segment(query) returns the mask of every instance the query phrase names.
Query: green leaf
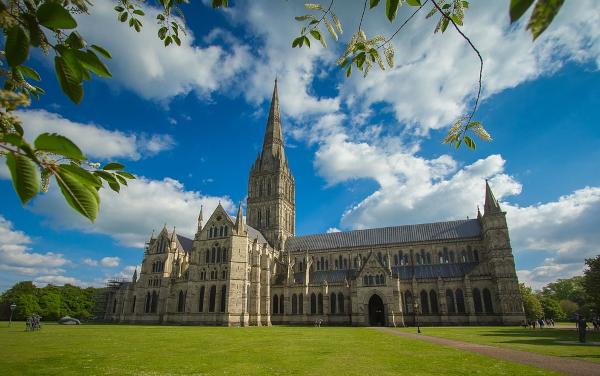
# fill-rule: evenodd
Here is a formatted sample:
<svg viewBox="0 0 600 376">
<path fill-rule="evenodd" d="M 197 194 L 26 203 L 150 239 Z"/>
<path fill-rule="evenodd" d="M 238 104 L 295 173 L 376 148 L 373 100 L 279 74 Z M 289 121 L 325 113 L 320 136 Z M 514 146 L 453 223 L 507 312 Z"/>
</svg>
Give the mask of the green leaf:
<svg viewBox="0 0 600 376">
<path fill-rule="evenodd" d="M 11 123 L 11 124 L 16 132 L 23 137 L 24 131 L 21 125 L 17 122 L 16 122 Z"/>
<path fill-rule="evenodd" d="M 65 42 L 71 49 L 78 50 L 83 48 L 87 46 L 87 43 L 81 36 L 77 31 L 73 31 L 65 41 Z"/>
<path fill-rule="evenodd" d="M 64 45 L 60 44 L 56 44 L 55 48 L 59 53 L 69 67 L 75 78 L 76 78 L 80 83 L 83 77 L 82 74 L 83 69 L 77 58 L 74 52 L 77 50 L 70 49 Z"/>
<path fill-rule="evenodd" d="M 10 133 L 6 133 L 1 139 L 3 142 L 8 143 L 15 146 L 19 148 L 23 145 L 24 141 L 22 135 L 20 134 Z"/>
<path fill-rule="evenodd" d="M 125 185 L 127 186 L 128 184 L 127 185 L 127 180 L 121 176 L 117 175 L 113 176 L 117 179 L 120 184 Z"/>
<path fill-rule="evenodd" d="M 82 78 L 88 81 L 89 82 L 91 82 L 91 75 L 89 70 L 85 69 L 83 69 L 82 72 Z"/>
<path fill-rule="evenodd" d="M 35 47 L 39 47 L 41 43 L 41 38 L 40 34 L 43 34 L 36 17 L 32 14 L 24 13 L 22 16 L 27 25 L 28 34 L 30 39 L 29 44 Z"/>
<path fill-rule="evenodd" d="M 69 173 L 69 175 L 78 181 L 83 184 L 92 186 L 98 188 L 102 187 L 102 183 L 99 178 L 89 171 L 73 163 L 69 164 L 63 164 L 58 166 L 63 171 Z"/>
<path fill-rule="evenodd" d="M 179 37 L 177 35 L 173 35 L 173 39 L 178 46 L 180 46 L 181 45 L 181 41 Z"/>
<path fill-rule="evenodd" d="M 128 13 L 126 12 L 122 12 L 119 18 L 119 20 L 122 22 L 126 22 L 128 18 Z"/>
<path fill-rule="evenodd" d="M 51 29 L 73 29 L 77 27 L 77 22 L 65 8 L 58 3 L 50 2 L 46 1 L 38 7 L 36 14 L 39 24 Z"/>
<path fill-rule="evenodd" d="M 481 125 L 481 122 L 477 121 L 473 121 L 475 122 L 470 122 L 466 127 L 466 129 L 468 129 L 472 127 L 477 125 Z"/>
<path fill-rule="evenodd" d="M 133 13 L 137 15 L 144 16 L 145 14 L 142 10 L 138 9 L 134 10 Z"/>
<path fill-rule="evenodd" d="M 475 142 L 468 136 L 465 136 L 464 139 L 465 143 L 470 149 L 475 150 L 476 148 Z"/>
<path fill-rule="evenodd" d="M 156 18 L 161 21 L 164 21 L 165 20 L 165 16 L 162 14 L 158 14 Z"/>
<path fill-rule="evenodd" d="M 96 170 L 92 173 L 95 175 L 102 178 L 110 184 L 111 183 L 115 183 L 117 182 L 115 176 L 114 178 L 113 174 L 102 170 Z"/>
<path fill-rule="evenodd" d="M 311 30 L 310 33 L 313 38 L 318 41 L 320 41 L 321 37 L 321 35 L 319 31 L 317 30 Z"/>
<path fill-rule="evenodd" d="M 125 166 L 119 163 L 113 162 L 114 163 L 110 163 L 102 167 L 102 170 L 121 170 L 125 168 Z"/>
<path fill-rule="evenodd" d="M 135 176 L 130 173 L 123 171 L 116 171 L 116 174 L 120 175 L 128 179 L 131 179 L 135 180 L 136 178 Z"/>
<path fill-rule="evenodd" d="M 115 6 L 114 8 L 118 13 L 119 11 L 119 13 L 124 11 L 125 9 L 124 7 L 120 6 Z"/>
<path fill-rule="evenodd" d="M 533 4 L 534 0 L 511 0 L 509 13 L 510 15 L 511 24 L 517 21 L 529 8 Z"/>
<path fill-rule="evenodd" d="M 110 188 L 114 191 L 118 193 L 120 192 L 120 187 L 119 183 L 115 181 L 116 182 L 110 182 L 109 180 L 108 184 Z"/>
<path fill-rule="evenodd" d="M 111 73 L 106 66 L 98 57 L 93 51 L 89 50 L 85 52 L 77 50 L 73 52 L 77 59 L 82 66 L 90 70 L 100 76 L 105 77 L 112 77 Z"/>
<path fill-rule="evenodd" d="M 398 7 L 400 6 L 400 0 L 386 0 L 386 15 L 389 21 L 392 22 L 395 18 L 397 14 Z"/>
<path fill-rule="evenodd" d="M 462 142 L 462 139 L 461 139 L 457 141 L 455 147 L 455 149 L 458 149 Z"/>
<path fill-rule="evenodd" d="M 79 213 L 86 217 L 93 223 L 97 215 L 99 209 L 100 197 L 96 188 L 90 185 L 84 184 L 71 175 L 70 170 L 60 168 L 60 165 L 55 174 L 55 177 L 63 195 L 69 205 Z"/>
<path fill-rule="evenodd" d="M 412 6 L 420 6 L 422 5 L 420 1 L 421 0 L 406 0 L 406 3 Z"/>
<path fill-rule="evenodd" d="M 446 17 L 445 16 L 441 27 L 442 34 L 443 33 L 444 33 L 447 28 L 447 27 L 449 24 L 449 19 Z"/>
<path fill-rule="evenodd" d="M 17 24 L 9 29 L 6 38 L 4 51 L 7 64 L 10 67 L 14 67 L 22 64 L 28 59 L 29 53 L 29 42 L 30 42 L 28 33 Z"/>
<path fill-rule="evenodd" d="M 545 31 L 545 30 L 550 24 L 564 3 L 564 0 L 538 0 L 535 5 L 530 20 L 526 28 L 532 32 L 534 40 Z"/>
<path fill-rule="evenodd" d="M 352 66 L 353 65 L 349 64 L 346 70 L 346 76 L 349 77 L 350 77 L 352 68 Z"/>
<path fill-rule="evenodd" d="M 45 94 L 45 91 L 41 88 L 37 86 L 33 86 L 32 84 L 32 86 L 35 90 L 36 92 L 41 94 Z"/>
<path fill-rule="evenodd" d="M 25 76 L 28 77 L 37 81 L 41 81 L 41 78 L 37 72 L 31 68 L 26 66 L 20 65 L 15 67 Z"/>
<path fill-rule="evenodd" d="M 69 66 L 64 60 L 61 56 L 55 56 L 55 69 L 59 83 L 63 92 L 76 104 L 80 103 L 83 97 L 83 88 L 82 84 L 81 79 L 77 79 Z"/>
<path fill-rule="evenodd" d="M 380 0 L 370 0 L 370 9 L 371 9 L 375 7 L 379 4 Z"/>
<path fill-rule="evenodd" d="M 112 59 L 112 56 L 108 50 L 100 46 L 96 45 L 91 45 L 90 47 L 100 54 L 103 57 L 107 59 Z"/>
<path fill-rule="evenodd" d="M 172 40 L 171 36 L 167 36 L 165 39 L 164 43 L 165 45 L 165 47 L 171 44 Z"/>
<path fill-rule="evenodd" d="M 304 43 L 306 43 L 306 44 L 310 49 L 310 41 L 309 39 L 306 35 L 302 38 L 304 38 Z"/>
<path fill-rule="evenodd" d="M 77 145 L 76 145 L 66 137 L 53 133 L 43 133 L 38 136 L 34 142 L 34 145 L 37 150 L 40 150 L 55 154 L 61 155 L 71 159 L 80 160 L 87 160 Z"/>
<path fill-rule="evenodd" d="M 168 28 L 164 26 L 160 28 L 158 32 L 158 35 L 161 40 L 164 40 L 168 31 Z"/>
<path fill-rule="evenodd" d="M 300 44 L 303 39 L 303 37 L 301 36 L 295 39 L 294 40 L 292 44 L 292 48 L 295 48 L 296 46 L 300 46 Z"/>
<path fill-rule="evenodd" d="M 40 183 L 35 163 L 28 157 L 12 152 L 11 152 L 6 155 L 6 164 L 10 171 L 14 188 L 22 203 L 24 205 L 37 195 L 39 194 L 40 188 Z"/>
</svg>

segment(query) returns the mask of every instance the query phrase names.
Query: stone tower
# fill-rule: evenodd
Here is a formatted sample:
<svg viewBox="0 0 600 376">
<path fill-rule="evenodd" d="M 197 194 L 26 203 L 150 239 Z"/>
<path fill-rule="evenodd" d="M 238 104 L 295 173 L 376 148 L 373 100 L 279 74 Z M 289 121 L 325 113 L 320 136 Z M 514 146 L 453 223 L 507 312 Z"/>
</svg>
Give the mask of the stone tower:
<svg viewBox="0 0 600 376">
<path fill-rule="evenodd" d="M 486 179 L 486 194 L 484 206 L 484 214 L 480 219 L 483 227 L 482 232 L 483 237 L 488 248 L 487 253 L 494 288 L 494 305 L 500 304 L 502 306 L 494 309 L 495 312 L 503 312 L 503 322 L 509 322 L 514 321 L 511 316 L 522 317 L 522 298 L 520 292 L 510 240 L 506 218 L 506 212 L 502 211 L 498 202 L 495 198 Z"/>
<path fill-rule="evenodd" d="M 249 176 L 247 207 L 247 224 L 259 230 L 273 247 L 278 250 L 282 249 L 286 239 L 295 234 L 295 182 L 285 155 L 277 87 L 276 79 L 267 124 L 262 151 L 257 157 L 251 168 Z"/>
</svg>

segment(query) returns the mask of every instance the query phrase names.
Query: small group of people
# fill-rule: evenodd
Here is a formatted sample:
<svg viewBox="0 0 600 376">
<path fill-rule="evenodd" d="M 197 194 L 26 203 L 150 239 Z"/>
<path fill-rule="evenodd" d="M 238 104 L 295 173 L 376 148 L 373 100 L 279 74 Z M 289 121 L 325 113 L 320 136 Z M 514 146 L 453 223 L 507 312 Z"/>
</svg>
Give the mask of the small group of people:
<svg viewBox="0 0 600 376">
<path fill-rule="evenodd" d="M 594 328 L 594 330 L 600 330 L 600 319 L 598 318 L 593 318 L 592 320 L 592 324 Z"/>
<path fill-rule="evenodd" d="M 541 329 L 543 329 L 546 324 L 548 328 L 549 327 L 554 327 L 555 323 L 553 319 L 549 319 L 543 320 L 544 319 L 542 319 L 536 320 L 532 320 L 528 321 L 524 320 L 522 322 L 523 329 L 528 327 L 532 329 L 536 328 L 537 325 Z"/>
<path fill-rule="evenodd" d="M 26 323 L 26 331 L 42 330 L 41 329 L 42 327 L 40 322 L 42 317 L 35 313 L 33 315 L 29 316 L 27 316 Z"/>
</svg>

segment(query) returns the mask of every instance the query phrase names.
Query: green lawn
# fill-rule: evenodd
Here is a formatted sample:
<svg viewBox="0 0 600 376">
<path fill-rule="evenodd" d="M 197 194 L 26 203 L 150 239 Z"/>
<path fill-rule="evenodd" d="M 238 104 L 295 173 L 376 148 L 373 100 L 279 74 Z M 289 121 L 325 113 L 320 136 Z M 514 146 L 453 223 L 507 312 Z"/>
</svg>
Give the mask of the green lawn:
<svg viewBox="0 0 600 376">
<path fill-rule="evenodd" d="M 255 327 L 245 328 L 109 325 L 90 324 L 65 326 L 45 323 L 41 332 L 25 332 L 23 322 L 14 322 L 10 329 L 5 322 L 0 322 L 0 373 L 4 375 L 194 375 L 220 374 L 241 375 L 255 374 L 340 375 L 459 375 L 545 375 L 553 373 L 532 367 L 495 359 L 364 328 L 334 327 Z"/>
<path fill-rule="evenodd" d="M 560 344 L 556 341 L 578 341 L 578 334 L 570 324 L 569 329 L 564 328 L 526 329 L 519 327 L 421 327 L 422 335 L 446 338 L 461 341 L 527 351 L 600 363 L 600 346 Z M 591 342 L 600 342 L 600 331 L 587 330 L 586 341 Z M 416 328 L 404 328 L 397 330 L 415 332 Z"/>
</svg>

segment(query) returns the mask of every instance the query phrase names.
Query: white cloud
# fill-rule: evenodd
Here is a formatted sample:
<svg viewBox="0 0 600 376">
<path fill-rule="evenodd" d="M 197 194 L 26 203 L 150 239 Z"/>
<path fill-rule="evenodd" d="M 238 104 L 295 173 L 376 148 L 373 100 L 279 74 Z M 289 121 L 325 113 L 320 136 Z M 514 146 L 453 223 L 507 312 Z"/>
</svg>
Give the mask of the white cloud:
<svg viewBox="0 0 600 376">
<path fill-rule="evenodd" d="M 76 286 L 82 287 L 83 288 L 92 286 L 93 284 L 79 280 L 75 278 L 71 277 L 48 275 L 46 276 L 40 276 L 33 279 L 34 284 L 39 288 L 42 288 L 48 284 L 59 285 L 70 284 Z"/>
<path fill-rule="evenodd" d="M 98 264 L 99 263 L 95 260 L 89 259 L 91 258 L 87 258 L 82 261 L 85 264 L 92 266 L 97 266 Z"/>
<path fill-rule="evenodd" d="M 237 207 L 229 197 L 217 197 L 204 195 L 196 191 L 187 191 L 181 182 L 168 178 L 160 181 L 139 177 L 118 193 L 105 189 L 100 189 L 101 201 L 100 211 L 94 225 L 70 208 L 55 185 L 51 184 L 49 191 L 35 200 L 31 210 L 48 218 L 44 223 L 57 228 L 77 229 L 85 232 L 105 234 L 118 241 L 120 245 L 142 248 L 145 242 L 149 240 L 152 228 L 159 231 L 166 222 L 170 232 L 174 226 L 178 234 L 189 237 L 193 237 L 197 228 L 198 213 L 202 204 L 205 216 L 212 214 L 219 202 L 230 213 L 234 213 Z"/>
<path fill-rule="evenodd" d="M 104 257 L 100 262 L 102 266 L 111 267 L 115 267 L 119 266 L 120 260 L 120 258 L 118 257 Z"/>
<path fill-rule="evenodd" d="M 138 160 L 142 158 L 153 156 L 163 151 L 172 149 L 176 144 L 172 136 L 165 134 L 164 135 L 139 133 L 117 131 L 111 131 L 93 123 L 85 124 L 74 122 L 64 118 L 60 115 L 42 110 L 28 110 L 15 112 L 27 126 L 27 139 L 33 141 L 40 133 L 57 133 L 68 138 L 76 144 L 87 157 L 102 160 L 113 158 L 125 158 L 133 160 Z"/>
<path fill-rule="evenodd" d="M 43 254 L 34 252 L 30 245 L 33 244 L 33 240 L 22 231 L 14 230 L 12 222 L 7 220 L 0 214 L 0 270 L 15 272 L 20 274 L 29 275 L 33 275 L 41 273 L 56 274 L 65 271 L 59 267 L 71 263 L 61 254 L 50 252 Z"/>
<path fill-rule="evenodd" d="M 329 228 L 327 231 L 327 233 L 330 233 L 341 232 L 341 230 L 337 228 Z"/>
</svg>

